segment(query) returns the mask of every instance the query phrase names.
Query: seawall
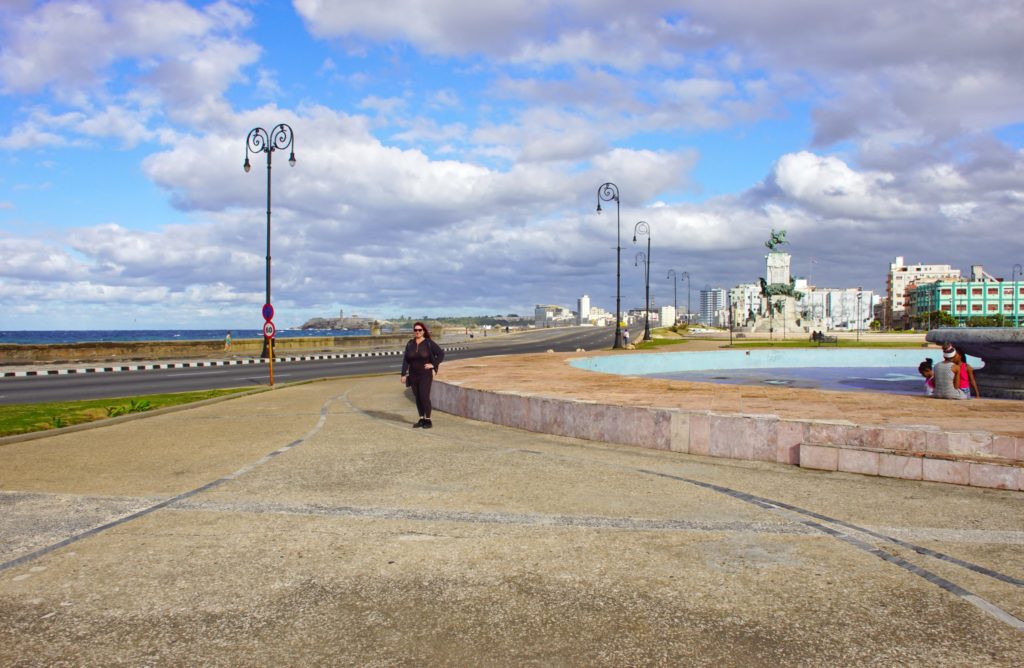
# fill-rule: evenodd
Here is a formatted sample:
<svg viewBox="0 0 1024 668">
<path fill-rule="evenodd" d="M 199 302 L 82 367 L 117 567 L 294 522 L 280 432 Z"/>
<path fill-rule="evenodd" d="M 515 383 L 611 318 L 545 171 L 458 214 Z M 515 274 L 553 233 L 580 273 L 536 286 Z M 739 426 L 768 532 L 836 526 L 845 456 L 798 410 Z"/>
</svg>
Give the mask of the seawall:
<svg viewBox="0 0 1024 668">
<path fill-rule="evenodd" d="M 222 340 L 191 341 L 93 342 L 66 344 L 0 344 L 0 365 L 87 362 L 114 360 L 145 360 L 201 358 L 213 356 L 257 356 L 262 352 L 263 338 L 233 340 L 230 352 L 225 352 Z M 311 337 L 282 338 L 276 340 L 274 349 L 277 354 L 301 352 L 325 352 L 356 349 L 401 348 L 410 337 L 409 333 L 373 336 Z"/>
</svg>

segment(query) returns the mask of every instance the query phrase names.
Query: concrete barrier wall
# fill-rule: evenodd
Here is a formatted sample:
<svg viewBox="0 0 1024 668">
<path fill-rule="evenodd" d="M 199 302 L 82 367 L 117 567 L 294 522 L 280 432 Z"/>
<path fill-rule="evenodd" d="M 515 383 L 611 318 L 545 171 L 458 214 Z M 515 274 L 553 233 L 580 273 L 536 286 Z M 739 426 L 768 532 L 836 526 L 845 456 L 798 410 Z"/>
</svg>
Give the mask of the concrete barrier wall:
<svg viewBox="0 0 1024 668">
<path fill-rule="evenodd" d="M 715 457 L 778 463 L 816 469 L 1024 491 L 1024 439 L 979 431 L 965 432 L 945 432 L 931 425 L 895 426 L 867 426 L 845 421 L 779 419 L 776 415 L 737 415 L 663 408 L 624 406 L 514 392 L 481 391 L 438 379 L 433 384 L 432 401 L 436 409 L 463 417 L 541 433 Z"/>
<path fill-rule="evenodd" d="M 0 364 L 54 363 L 117 360 L 153 360 L 183 358 L 223 357 L 225 354 L 223 340 L 204 341 L 95 342 L 67 344 L 0 344 Z M 275 340 L 275 353 L 281 354 L 302 351 L 329 351 L 360 348 L 401 348 L 411 336 L 407 333 L 376 336 L 324 337 L 308 337 L 280 338 Z M 232 343 L 230 354 L 240 356 L 258 356 L 262 350 L 263 339 L 235 339 Z"/>
</svg>

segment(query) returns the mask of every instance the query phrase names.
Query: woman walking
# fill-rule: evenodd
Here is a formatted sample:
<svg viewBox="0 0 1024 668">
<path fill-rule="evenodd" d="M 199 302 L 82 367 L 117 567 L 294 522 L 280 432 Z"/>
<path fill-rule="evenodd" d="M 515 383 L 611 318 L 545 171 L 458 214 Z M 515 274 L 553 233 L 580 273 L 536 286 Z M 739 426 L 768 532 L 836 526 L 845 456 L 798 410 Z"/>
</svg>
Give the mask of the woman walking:
<svg viewBox="0 0 1024 668">
<path fill-rule="evenodd" d="M 432 428 L 430 395 L 433 377 L 444 358 L 444 352 L 431 338 L 428 328 L 421 322 L 416 322 L 413 327 L 414 337 L 407 344 L 404 355 L 401 376 L 403 384 L 412 388 L 420 418 L 413 428 Z"/>
</svg>

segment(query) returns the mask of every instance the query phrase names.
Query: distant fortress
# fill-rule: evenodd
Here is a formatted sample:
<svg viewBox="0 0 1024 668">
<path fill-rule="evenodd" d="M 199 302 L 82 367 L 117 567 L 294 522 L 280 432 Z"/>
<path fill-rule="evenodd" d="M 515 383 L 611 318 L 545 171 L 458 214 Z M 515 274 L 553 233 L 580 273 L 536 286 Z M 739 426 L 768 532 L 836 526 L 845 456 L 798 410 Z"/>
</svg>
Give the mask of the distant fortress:
<svg viewBox="0 0 1024 668">
<path fill-rule="evenodd" d="M 390 325 L 389 321 L 376 319 L 368 317 L 364 317 L 357 315 L 345 316 L 341 310 L 338 318 L 314 318 L 310 319 L 301 325 L 298 329 L 305 330 L 370 330 L 375 326 Z"/>
</svg>

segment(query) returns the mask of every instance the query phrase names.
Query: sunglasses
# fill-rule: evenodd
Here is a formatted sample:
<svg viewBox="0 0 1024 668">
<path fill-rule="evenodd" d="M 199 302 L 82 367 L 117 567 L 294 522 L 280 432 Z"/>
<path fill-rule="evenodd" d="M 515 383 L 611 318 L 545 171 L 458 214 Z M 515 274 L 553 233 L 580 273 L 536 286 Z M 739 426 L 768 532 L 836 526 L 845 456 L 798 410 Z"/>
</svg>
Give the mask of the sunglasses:
<svg viewBox="0 0 1024 668">
<path fill-rule="evenodd" d="M 425 330 L 421 328 L 414 328 L 413 331 L 416 332 L 422 332 Z"/>
</svg>

